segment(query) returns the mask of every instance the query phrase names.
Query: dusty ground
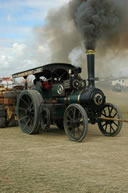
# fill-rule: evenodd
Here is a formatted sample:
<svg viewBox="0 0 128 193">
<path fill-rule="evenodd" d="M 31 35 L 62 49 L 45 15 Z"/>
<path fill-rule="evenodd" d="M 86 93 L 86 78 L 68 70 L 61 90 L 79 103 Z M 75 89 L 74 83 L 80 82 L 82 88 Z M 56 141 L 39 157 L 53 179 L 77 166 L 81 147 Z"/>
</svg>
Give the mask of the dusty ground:
<svg viewBox="0 0 128 193">
<path fill-rule="evenodd" d="M 106 137 L 101 134 L 97 126 L 98 125 L 93 126 L 89 125 L 88 133 L 84 142 L 82 143 L 76 143 L 69 141 L 64 132 L 57 129 L 52 129 L 47 132 L 37 135 L 30 136 L 22 133 L 18 127 L 0 129 L 0 193 L 127 193 L 128 191 L 128 124 L 124 123 L 121 133 L 116 137 Z M 113 103 L 119 106 L 125 118 L 128 116 L 128 93 L 115 93 L 111 92 L 107 92 L 108 101 Z"/>
</svg>

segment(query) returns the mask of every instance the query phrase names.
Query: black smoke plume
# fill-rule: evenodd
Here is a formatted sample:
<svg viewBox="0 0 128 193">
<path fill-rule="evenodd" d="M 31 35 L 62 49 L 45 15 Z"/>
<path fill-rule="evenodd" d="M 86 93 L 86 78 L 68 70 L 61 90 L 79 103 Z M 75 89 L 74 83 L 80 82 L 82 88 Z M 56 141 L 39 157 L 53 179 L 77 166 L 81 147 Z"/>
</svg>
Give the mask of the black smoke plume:
<svg viewBox="0 0 128 193">
<path fill-rule="evenodd" d="M 42 27 L 35 29 L 40 46 L 46 44 L 51 52 L 51 62 L 57 61 L 68 62 L 68 57 L 71 51 L 75 48 L 81 47 L 81 42 L 85 42 L 86 49 L 92 49 L 97 46 L 98 53 L 105 54 L 106 51 L 111 50 L 118 52 L 128 49 L 128 0 L 72 0 L 68 3 L 61 7 L 56 10 L 50 10 L 46 18 L 46 24 Z"/>
<path fill-rule="evenodd" d="M 128 33 L 128 27 L 126 26 L 128 23 L 127 11 L 126 7 L 128 6 L 128 1 L 126 0 L 76 0 L 72 0 L 70 3 L 70 8 L 71 16 L 73 19 L 77 28 L 78 28 L 82 35 L 84 39 L 86 48 L 89 49 L 95 49 L 96 45 L 98 41 L 104 41 L 105 44 L 111 46 L 121 43 L 125 44 L 125 42 L 121 39 L 121 35 L 124 35 L 124 38 L 127 39 L 126 30 Z"/>
</svg>

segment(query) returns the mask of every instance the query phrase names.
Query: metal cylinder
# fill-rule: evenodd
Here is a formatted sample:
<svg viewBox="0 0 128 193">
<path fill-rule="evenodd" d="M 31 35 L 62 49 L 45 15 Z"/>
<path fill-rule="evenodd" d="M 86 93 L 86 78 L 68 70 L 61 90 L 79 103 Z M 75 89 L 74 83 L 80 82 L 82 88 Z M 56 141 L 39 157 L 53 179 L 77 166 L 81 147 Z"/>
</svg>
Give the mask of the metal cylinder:
<svg viewBox="0 0 128 193">
<path fill-rule="evenodd" d="M 86 51 L 87 57 L 87 62 L 88 76 L 88 87 L 95 87 L 95 50 L 88 50 Z"/>
</svg>

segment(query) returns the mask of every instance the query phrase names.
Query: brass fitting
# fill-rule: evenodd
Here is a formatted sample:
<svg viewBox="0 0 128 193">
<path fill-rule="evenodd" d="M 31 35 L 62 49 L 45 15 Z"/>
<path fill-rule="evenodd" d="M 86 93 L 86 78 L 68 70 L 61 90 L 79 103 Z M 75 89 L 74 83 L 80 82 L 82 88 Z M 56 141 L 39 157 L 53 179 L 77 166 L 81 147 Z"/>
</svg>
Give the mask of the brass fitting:
<svg viewBox="0 0 128 193">
<path fill-rule="evenodd" d="M 94 50 L 88 49 L 90 50 L 86 50 L 86 54 L 95 54 L 97 52 Z"/>
</svg>

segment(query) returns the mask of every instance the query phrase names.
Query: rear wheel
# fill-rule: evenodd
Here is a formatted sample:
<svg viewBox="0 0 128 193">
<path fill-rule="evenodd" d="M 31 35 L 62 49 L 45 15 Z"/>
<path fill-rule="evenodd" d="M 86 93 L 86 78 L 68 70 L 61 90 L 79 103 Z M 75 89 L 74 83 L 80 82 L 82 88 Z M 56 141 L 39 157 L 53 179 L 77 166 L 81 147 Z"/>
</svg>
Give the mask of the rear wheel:
<svg viewBox="0 0 128 193">
<path fill-rule="evenodd" d="M 19 125 L 21 129 L 24 133 L 31 134 L 37 133 L 39 129 L 40 125 L 39 108 L 41 104 L 43 101 L 43 99 L 41 95 L 38 91 L 34 90 L 24 90 L 26 91 L 22 91 L 18 97 L 17 104 L 17 116 Z"/>
<path fill-rule="evenodd" d="M 85 137 L 87 133 L 88 127 L 88 118 L 85 110 L 81 105 L 77 104 L 72 104 L 68 106 L 64 114 L 64 128 L 67 135 L 71 140 L 81 142 Z"/>
</svg>

